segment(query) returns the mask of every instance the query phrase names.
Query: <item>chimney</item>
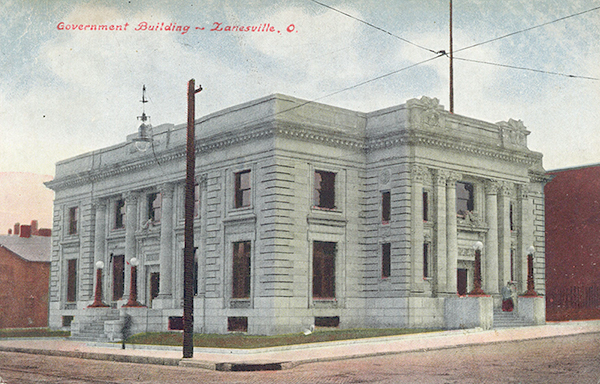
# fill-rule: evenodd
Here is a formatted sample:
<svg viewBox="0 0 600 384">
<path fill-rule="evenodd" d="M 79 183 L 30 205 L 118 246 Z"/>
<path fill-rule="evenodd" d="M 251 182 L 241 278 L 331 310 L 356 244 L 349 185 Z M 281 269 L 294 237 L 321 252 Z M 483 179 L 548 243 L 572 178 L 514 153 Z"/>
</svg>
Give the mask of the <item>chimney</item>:
<svg viewBox="0 0 600 384">
<path fill-rule="evenodd" d="M 32 220 L 31 223 L 31 235 L 38 235 L 38 221 L 36 220 Z"/>
<path fill-rule="evenodd" d="M 20 231 L 20 223 L 15 223 L 14 226 L 14 233 L 15 235 L 19 235 Z"/>
<path fill-rule="evenodd" d="M 21 225 L 20 230 L 20 237 L 23 238 L 27 238 L 31 237 L 31 226 L 29 225 Z"/>
<path fill-rule="evenodd" d="M 52 232 L 50 228 L 40 228 L 38 231 L 38 236 L 47 237 L 51 237 L 51 232 Z"/>
</svg>

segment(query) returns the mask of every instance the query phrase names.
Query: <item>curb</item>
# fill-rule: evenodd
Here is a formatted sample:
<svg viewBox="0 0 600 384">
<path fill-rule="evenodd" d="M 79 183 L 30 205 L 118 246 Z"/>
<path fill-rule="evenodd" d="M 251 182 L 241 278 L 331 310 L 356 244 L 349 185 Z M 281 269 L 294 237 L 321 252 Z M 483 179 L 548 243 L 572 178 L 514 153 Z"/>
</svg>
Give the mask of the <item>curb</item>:
<svg viewBox="0 0 600 384">
<path fill-rule="evenodd" d="M 65 350 L 59 350 L 0 345 L 0 351 L 43 355 L 128 363 L 160 365 L 169 366 L 177 366 L 218 371 L 246 372 L 253 371 L 275 371 L 291 369 L 302 364 L 330 361 L 336 361 L 414 352 L 420 352 L 495 344 L 520 342 L 535 339 L 545 339 L 572 336 L 580 334 L 600 334 L 600 321 L 588 322 L 595 327 L 578 327 L 586 323 L 575 323 L 565 324 L 563 329 L 567 331 L 529 337 L 518 337 L 514 339 L 493 340 L 441 345 L 420 346 L 413 349 L 372 351 L 359 354 L 349 354 L 333 356 L 316 356 L 312 357 L 306 356 L 297 360 L 289 361 L 282 361 L 265 359 L 261 360 L 259 355 L 255 360 L 243 361 L 239 362 L 213 361 L 194 359 L 167 357 L 147 356 Z M 321 343 L 310 347 L 317 348 L 324 346 L 332 347 L 356 344 L 372 344 L 379 342 L 391 341 L 396 337 L 388 336 L 376 341 L 372 339 L 356 340 L 341 342 Z M 481 330 L 466 330 L 466 334 L 478 334 Z M 297 349 L 304 350 L 311 348 L 306 345 L 302 345 Z M 428 334 L 420 339 L 426 339 L 434 335 Z M 263 350 L 262 352 L 276 352 Z M 249 353 L 261 353 L 257 351 Z"/>
<path fill-rule="evenodd" d="M 122 355 L 102 353 L 75 351 L 67 351 L 31 348 L 11 347 L 0 346 L 0 351 L 7 352 L 32 354 L 62 357 L 67 357 L 92 360 L 112 361 L 128 363 L 147 364 L 160 365 L 175 366 L 179 365 L 181 359 L 166 358 L 162 357 L 142 356 Z"/>
</svg>

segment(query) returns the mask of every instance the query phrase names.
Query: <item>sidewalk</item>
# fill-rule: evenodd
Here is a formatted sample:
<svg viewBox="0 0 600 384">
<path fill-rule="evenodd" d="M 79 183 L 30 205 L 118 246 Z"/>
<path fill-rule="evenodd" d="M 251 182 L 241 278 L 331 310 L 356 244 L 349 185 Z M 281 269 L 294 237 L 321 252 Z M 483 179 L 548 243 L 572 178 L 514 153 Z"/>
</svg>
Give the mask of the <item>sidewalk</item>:
<svg viewBox="0 0 600 384">
<path fill-rule="evenodd" d="M 209 348 L 194 348 L 194 358 L 182 360 L 182 348 L 144 345 L 127 345 L 124 351 L 119 344 L 94 343 L 75 341 L 64 339 L 0 339 L 0 351 L 28 353 L 136 363 L 166 365 L 176 365 L 226 371 L 277 370 L 292 368 L 304 363 L 347 359 L 415 351 L 434 350 L 464 346 L 506 342 L 573 335 L 587 333 L 600 333 L 600 320 L 553 323 L 537 326 L 483 331 L 479 329 L 444 331 L 421 334 L 416 334 L 287 346 L 246 350 Z"/>
</svg>

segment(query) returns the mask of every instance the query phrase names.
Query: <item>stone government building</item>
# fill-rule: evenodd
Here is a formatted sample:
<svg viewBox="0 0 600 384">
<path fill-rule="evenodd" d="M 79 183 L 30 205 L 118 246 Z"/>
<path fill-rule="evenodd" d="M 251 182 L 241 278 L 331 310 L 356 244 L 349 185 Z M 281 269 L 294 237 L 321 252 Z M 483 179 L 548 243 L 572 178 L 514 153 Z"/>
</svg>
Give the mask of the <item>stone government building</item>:
<svg viewBox="0 0 600 384">
<path fill-rule="evenodd" d="M 194 332 L 213 333 L 241 331 L 253 334 L 297 333 L 311 326 L 455 328 L 474 326 L 492 327 L 493 311 L 500 307 L 500 289 L 512 280 L 520 294 L 527 289 L 527 249 L 534 245 L 534 280 L 537 293 L 544 295 L 544 186 L 546 179 L 541 154 L 527 149 L 528 132 L 521 121 L 510 120 L 494 124 L 449 113 L 434 99 L 424 97 L 371 113 L 362 113 L 276 94 L 213 113 L 196 121 L 196 190 L 195 237 L 197 268 L 194 304 Z M 138 152 L 129 135 L 126 142 L 58 162 L 55 180 L 46 183 L 55 193 L 49 324 L 53 329 L 70 325 L 74 334 L 96 333 L 109 338 L 118 337 L 119 315 L 132 315 L 134 332 L 175 330 L 182 325 L 185 150 L 185 125 L 164 124 L 153 128 L 152 150 Z M 468 297 L 474 283 L 474 242 L 483 242 L 481 261 L 482 287 L 488 297 Z M 140 307 L 123 307 L 130 295 L 131 258 L 139 260 L 136 283 Z M 100 276 L 105 307 L 93 307 L 98 262 L 105 264 Z M 532 307 L 537 314 L 516 313 L 534 323 L 544 322 L 542 297 Z M 458 318 L 472 312 L 468 320 Z"/>
</svg>

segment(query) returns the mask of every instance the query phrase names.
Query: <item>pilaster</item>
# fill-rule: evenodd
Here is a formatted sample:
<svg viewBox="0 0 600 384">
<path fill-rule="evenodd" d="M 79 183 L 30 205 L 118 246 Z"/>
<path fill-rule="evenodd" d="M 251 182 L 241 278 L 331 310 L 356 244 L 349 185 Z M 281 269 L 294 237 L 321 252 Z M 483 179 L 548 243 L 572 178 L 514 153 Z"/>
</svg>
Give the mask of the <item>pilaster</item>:
<svg viewBox="0 0 600 384">
<path fill-rule="evenodd" d="M 107 212 L 107 201 L 103 199 L 98 199 L 93 202 L 93 206 L 95 213 L 95 223 L 94 246 L 94 269 L 96 264 L 99 260 L 103 262 L 105 266 L 110 264 L 105 261 L 106 222 Z M 97 282 L 98 273 L 94 273 L 96 277 L 94 282 L 96 287 L 97 283 L 103 284 L 103 282 Z"/>
<path fill-rule="evenodd" d="M 158 299 L 168 298 L 172 297 L 172 277 L 173 255 L 173 203 L 174 185 L 171 183 L 165 183 L 159 187 L 162 200 L 162 207 L 160 235 L 160 251 L 159 255 L 160 267 L 160 275 L 159 294 Z"/>
<path fill-rule="evenodd" d="M 498 257 L 498 212 L 497 195 L 500 184 L 495 181 L 488 181 L 485 186 L 486 202 L 486 219 L 488 226 L 488 231 L 485 238 L 485 256 L 483 266 L 485 272 L 481 274 L 486 277 L 483 282 L 484 290 L 487 294 L 499 294 L 498 271 L 499 264 Z"/>
<path fill-rule="evenodd" d="M 500 185 L 498 197 L 498 211 L 499 215 L 498 220 L 499 248 L 499 282 L 501 286 L 504 286 L 507 282 L 511 280 L 511 239 L 510 216 L 510 209 L 513 184 L 508 182 L 504 182 Z"/>
<path fill-rule="evenodd" d="M 457 274 L 458 252 L 458 239 L 457 226 L 456 203 L 456 183 L 462 176 L 455 172 L 450 172 L 446 181 L 446 230 L 447 262 L 446 271 L 447 287 L 446 292 L 450 294 L 457 294 Z"/>
<path fill-rule="evenodd" d="M 447 238 L 446 227 L 447 223 L 446 200 L 446 180 L 449 174 L 445 171 L 437 170 L 434 175 L 435 215 L 435 228 L 434 232 L 435 242 L 435 272 L 434 293 L 439 294 L 447 291 L 447 275 L 446 271 L 447 265 Z"/>
<path fill-rule="evenodd" d="M 423 214 L 423 187 L 424 179 L 429 170 L 425 167 L 415 165 L 412 169 L 412 184 L 411 188 L 412 202 L 412 243 L 411 248 L 412 252 L 411 269 L 412 282 L 411 287 L 411 292 L 424 292 L 423 271 L 423 245 L 424 241 Z"/>
<path fill-rule="evenodd" d="M 524 292 L 527 288 L 527 251 L 528 247 L 532 246 L 534 242 L 534 226 L 533 207 L 528 184 L 522 184 L 518 186 L 518 197 L 517 197 L 519 232 L 515 257 L 516 269 L 517 292 Z"/>
<path fill-rule="evenodd" d="M 137 214 L 138 202 L 140 195 L 136 192 L 129 192 L 124 195 L 126 208 L 126 221 L 125 228 L 126 232 L 125 237 L 125 254 L 124 277 L 125 275 L 124 284 L 124 290 L 123 299 L 126 299 L 129 295 L 130 288 L 131 284 L 129 260 L 136 256 L 136 238 L 135 234 L 137 227 L 138 216 Z"/>
</svg>

